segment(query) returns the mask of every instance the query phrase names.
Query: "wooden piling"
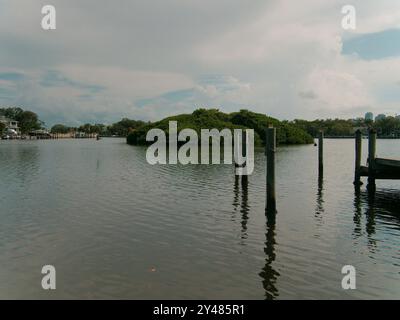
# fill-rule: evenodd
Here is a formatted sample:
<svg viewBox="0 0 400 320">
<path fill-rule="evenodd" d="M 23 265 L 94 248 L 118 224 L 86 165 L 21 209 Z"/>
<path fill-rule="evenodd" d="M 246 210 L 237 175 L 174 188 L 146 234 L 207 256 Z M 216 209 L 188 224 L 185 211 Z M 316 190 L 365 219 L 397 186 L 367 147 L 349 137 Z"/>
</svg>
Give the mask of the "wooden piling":
<svg viewBox="0 0 400 320">
<path fill-rule="evenodd" d="M 368 159 L 368 189 L 371 190 L 375 190 L 376 185 L 375 182 L 375 168 L 376 148 L 376 143 L 377 133 L 375 129 L 370 129 L 369 132 L 369 144 L 368 142 L 369 147 L 368 154 L 369 154 Z"/>
<path fill-rule="evenodd" d="M 237 159 L 238 161 L 240 156 L 245 157 L 247 152 L 247 140 L 246 131 L 244 130 L 242 131 L 241 140 L 241 146 L 240 150 L 239 149 L 240 144 L 238 145 L 236 145 L 236 138 L 234 141 L 234 162 L 235 168 L 242 167 L 243 167 L 246 165 L 244 164 L 239 165 L 236 161 Z M 238 151 L 240 151 L 241 150 L 241 152 Z"/>
<path fill-rule="evenodd" d="M 243 157 L 247 157 L 247 134 L 246 130 L 243 130 L 242 135 L 242 153 Z M 245 183 L 246 186 L 248 182 L 248 175 L 246 174 L 241 176 L 242 182 L 242 187 Z M 247 165 L 245 162 L 242 166 L 242 167 L 246 167 Z"/>
<path fill-rule="evenodd" d="M 362 135 L 361 130 L 358 129 L 355 134 L 355 172 L 354 185 L 359 187 L 362 183 L 360 177 L 361 177 L 360 172 L 361 168 L 362 150 Z"/>
<path fill-rule="evenodd" d="M 323 172 L 323 158 L 324 136 L 324 132 L 321 130 L 319 133 L 318 153 L 318 155 L 319 171 L 319 175 L 322 176 Z"/>
<path fill-rule="evenodd" d="M 276 205 L 275 182 L 275 164 L 276 142 L 276 128 L 270 127 L 266 131 L 266 150 L 267 166 L 266 164 L 267 170 L 266 176 L 267 186 L 267 196 L 266 211 L 267 215 L 272 213 L 276 213 Z"/>
<path fill-rule="evenodd" d="M 247 135 L 245 130 L 243 130 L 242 135 L 242 156 L 245 157 L 246 157 L 247 153 Z M 245 167 L 245 164 L 244 165 Z"/>
</svg>

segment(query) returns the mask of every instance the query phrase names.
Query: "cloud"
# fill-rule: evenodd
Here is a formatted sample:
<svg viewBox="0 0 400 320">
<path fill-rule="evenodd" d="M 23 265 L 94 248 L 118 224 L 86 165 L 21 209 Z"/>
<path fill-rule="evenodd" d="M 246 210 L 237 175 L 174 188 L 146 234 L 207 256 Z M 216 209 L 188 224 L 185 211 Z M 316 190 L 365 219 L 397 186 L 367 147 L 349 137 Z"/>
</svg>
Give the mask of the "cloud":
<svg viewBox="0 0 400 320">
<path fill-rule="evenodd" d="M 84 83 L 73 80 L 63 75 L 60 71 L 50 70 L 45 72 L 40 81 L 40 85 L 44 87 L 67 87 L 78 88 L 92 93 L 96 93 L 101 91 L 105 89 L 105 87 L 98 85 Z"/>
<path fill-rule="evenodd" d="M 301 91 L 300 93 L 299 91 L 299 96 L 304 99 L 316 99 L 317 97 L 317 95 L 312 91 Z"/>
<path fill-rule="evenodd" d="M 217 75 L 208 75 L 200 77 L 194 81 L 194 86 L 190 88 L 182 90 L 170 91 L 156 97 L 142 99 L 135 101 L 135 105 L 141 108 L 150 108 L 153 110 L 159 110 L 159 115 L 164 116 L 171 114 L 192 112 L 194 109 L 202 107 L 209 107 L 222 108 L 227 111 L 233 111 L 245 107 L 249 107 L 243 101 L 243 97 L 249 94 L 251 89 L 249 84 L 240 82 L 239 80 L 231 76 Z"/>
<path fill-rule="evenodd" d="M 280 118 L 353 117 L 366 113 L 362 108 L 397 113 L 397 84 L 400 65 L 397 49 L 398 29 L 400 25 L 400 3 L 396 0 L 353 0 L 357 15 L 357 30 L 349 32 L 341 28 L 341 13 L 342 1 L 309 0 L 298 2 L 287 0 L 256 0 L 249 2 L 238 0 L 192 0 L 137 1 L 120 0 L 118 4 L 103 0 L 68 1 L 52 0 L 57 10 L 57 30 L 47 32 L 40 28 L 40 9 L 47 1 L 2 0 L 0 12 L 0 104 L 13 104 L 32 109 L 49 125 L 55 122 L 74 124 L 90 121 L 111 122 L 127 117 L 155 120 L 167 115 L 191 111 L 197 107 L 215 107 L 228 111 L 246 108 Z M 385 44 L 377 47 L 368 44 L 381 42 Z"/>
</svg>

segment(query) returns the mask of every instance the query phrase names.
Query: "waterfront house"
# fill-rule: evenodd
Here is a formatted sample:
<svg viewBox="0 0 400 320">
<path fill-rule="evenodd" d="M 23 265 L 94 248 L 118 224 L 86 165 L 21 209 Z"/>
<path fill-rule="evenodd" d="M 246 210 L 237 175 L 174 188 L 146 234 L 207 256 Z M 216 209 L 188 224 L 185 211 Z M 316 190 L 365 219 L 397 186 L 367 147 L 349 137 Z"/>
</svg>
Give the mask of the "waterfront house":
<svg viewBox="0 0 400 320">
<path fill-rule="evenodd" d="M 20 133 L 19 122 L 8 118 L 4 116 L 0 116 L 0 122 L 4 124 L 5 126 L 5 128 L 9 134 L 14 134 L 19 135 Z"/>
</svg>

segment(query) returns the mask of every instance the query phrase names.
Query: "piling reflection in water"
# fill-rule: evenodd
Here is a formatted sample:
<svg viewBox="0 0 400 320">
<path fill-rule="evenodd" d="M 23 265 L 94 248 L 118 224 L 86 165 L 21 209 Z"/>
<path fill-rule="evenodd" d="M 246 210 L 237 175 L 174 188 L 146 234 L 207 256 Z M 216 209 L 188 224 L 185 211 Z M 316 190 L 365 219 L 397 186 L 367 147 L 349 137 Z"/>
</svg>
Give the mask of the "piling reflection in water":
<svg viewBox="0 0 400 320">
<path fill-rule="evenodd" d="M 276 258 L 275 249 L 275 243 L 276 245 L 275 237 L 276 211 L 272 211 L 265 210 L 266 220 L 266 232 L 265 237 L 266 239 L 264 248 L 265 258 L 265 264 L 262 270 L 259 274 L 262 280 L 262 284 L 265 292 L 265 299 L 270 300 L 277 298 L 279 294 L 278 288 L 276 283 L 280 274 L 273 267 Z M 247 226 L 249 219 L 249 215 L 250 207 L 248 201 L 248 192 L 249 182 L 247 176 L 235 176 L 234 185 L 234 202 L 233 200 L 234 211 L 237 211 L 238 207 L 240 207 L 241 219 L 241 240 L 243 241 L 248 238 L 247 231 Z M 239 200 L 239 191 L 240 193 L 240 203 Z"/>
<path fill-rule="evenodd" d="M 365 224 L 365 230 L 368 240 L 368 246 L 371 251 L 375 249 L 377 245 L 375 237 L 377 224 L 376 219 L 390 222 L 390 225 L 394 226 L 398 226 L 397 229 L 400 229 L 400 210 L 398 209 L 400 206 L 400 193 L 396 190 L 387 190 L 383 189 L 372 192 L 369 190 L 362 190 L 358 187 L 355 187 L 354 204 L 354 215 L 353 220 L 355 225 L 353 233 L 354 237 L 360 237 L 362 234 L 362 224 L 361 222 L 364 211 L 366 221 Z"/>
<path fill-rule="evenodd" d="M 400 204 L 400 191 L 396 190 L 388 189 L 382 189 L 377 191 L 373 194 L 368 192 L 362 192 L 361 196 L 365 203 L 366 202 L 371 206 L 375 208 L 375 213 L 381 217 L 387 219 L 400 221 L 400 209 L 399 211 Z M 368 201 L 364 200 L 368 198 Z"/>
<path fill-rule="evenodd" d="M 359 186 L 355 186 L 354 206 L 354 215 L 353 220 L 354 224 L 353 237 L 354 239 L 358 238 L 363 235 L 362 234 L 361 218 L 362 214 L 361 205 L 361 193 L 360 188 Z"/>
<path fill-rule="evenodd" d="M 234 209 L 232 217 L 232 221 L 235 221 L 235 213 L 237 212 L 239 204 L 239 176 L 237 175 L 235 175 L 234 184 L 234 194 L 233 205 Z"/>
<path fill-rule="evenodd" d="M 277 285 L 277 280 L 280 275 L 278 271 L 273 268 L 273 264 L 276 258 L 275 250 L 275 246 L 276 242 L 275 237 L 276 233 L 275 232 L 276 218 L 275 213 L 266 212 L 267 219 L 266 228 L 266 238 L 264 250 L 265 256 L 265 265 L 259 275 L 262 279 L 262 284 L 265 291 L 265 298 L 268 300 L 273 300 L 279 296 L 279 291 Z"/>
<path fill-rule="evenodd" d="M 248 225 L 250 207 L 248 203 L 248 176 L 240 176 L 236 175 L 234 182 L 234 201 L 233 199 L 234 212 L 238 212 L 237 211 L 239 207 L 241 218 L 241 239 L 244 240 L 248 238 L 247 229 L 247 223 Z M 241 191 L 240 194 L 240 202 L 239 199 L 239 191 Z M 240 187 L 239 184 L 239 179 L 240 181 Z"/>
<path fill-rule="evenodd" d="M 318 181 L 317 198 L 317 202 L 315 212 L 315 217 L 319 224 L 319 225 L 322 224 L 322 220 L 324 211 L 324 198 L 323 200 L 324 192 L 324 183 L 323 176 L 321 173 L 318 177 Z"/>
<path fill-rule="evenodd" d="M 374 193 L 368 192 L 367 201 L 367 208 L 365 213 L 366 217 L 366 229 L 368 240 L 368 246 L 370 250 L 373 250 L 376 246 L 376 241 L 374 237 L 375 231 L 376 233 L 375 226 L 375 197 Z"/>
<path fill-rule="evenodd" d="M 241 179 L 241 184 L 242 192 L 241 197 L 242 195 L 241 202 L 241 210 L 240 208 L 241 216 L 241 227 L 242 225 L 241 232 L 241 239 L 247 239 L 248 235 L 247 234 L 247 225 L 249 218 L 249 210 L 250 208 L 248 202 L 248 180 L 247 176 L 242 176 Z"/>
</svg>

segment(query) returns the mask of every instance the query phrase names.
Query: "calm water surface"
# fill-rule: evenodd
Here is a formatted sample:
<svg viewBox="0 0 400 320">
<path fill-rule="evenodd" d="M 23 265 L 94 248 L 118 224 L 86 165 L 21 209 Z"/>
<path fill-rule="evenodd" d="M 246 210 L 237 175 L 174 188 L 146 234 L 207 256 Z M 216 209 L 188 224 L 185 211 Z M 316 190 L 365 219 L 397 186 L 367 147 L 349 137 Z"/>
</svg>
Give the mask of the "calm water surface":
<svg viewBox="0 0 400 320">
<path fill-rule="evenodd" d="M 261 150 L 256 155 L 255 171 L 246 184 L 235 179 L 233 166 L 177 165 L 151 166 L 145 160 L 146 148 L 128 146 L 122 138 L 100 140 L 0 141 L 0 298 L 118 298 L 165 299 L 186 298 L 292 299 L 379 298 L 400 299 L 400 181 L 378 181 L 376 198 L 367 197 L 364 185 L 358 194 L 353 188 L 354 140 L 325 140 L 325 177 L 319 181 L 317 174 L 317 148 L 312 146 L 282 147 L 277 154 L 277 180 L 278 212 L 275 223 L 267 223 L 265 215 L 265 159 Z M 41 289 L 41 267 L 47 264 L 55 265 L 57 272 L 57 290 L 49 292 Z M 349 263 L 357 269 L 357 290 L 341 290 L 341 268 Z M 382 157 L 400 157 L 400 140 L 378 140 L 378 154 Z M 366 157 L 366 141 L 364 141 L 364 164 Z"/>
</svg>

